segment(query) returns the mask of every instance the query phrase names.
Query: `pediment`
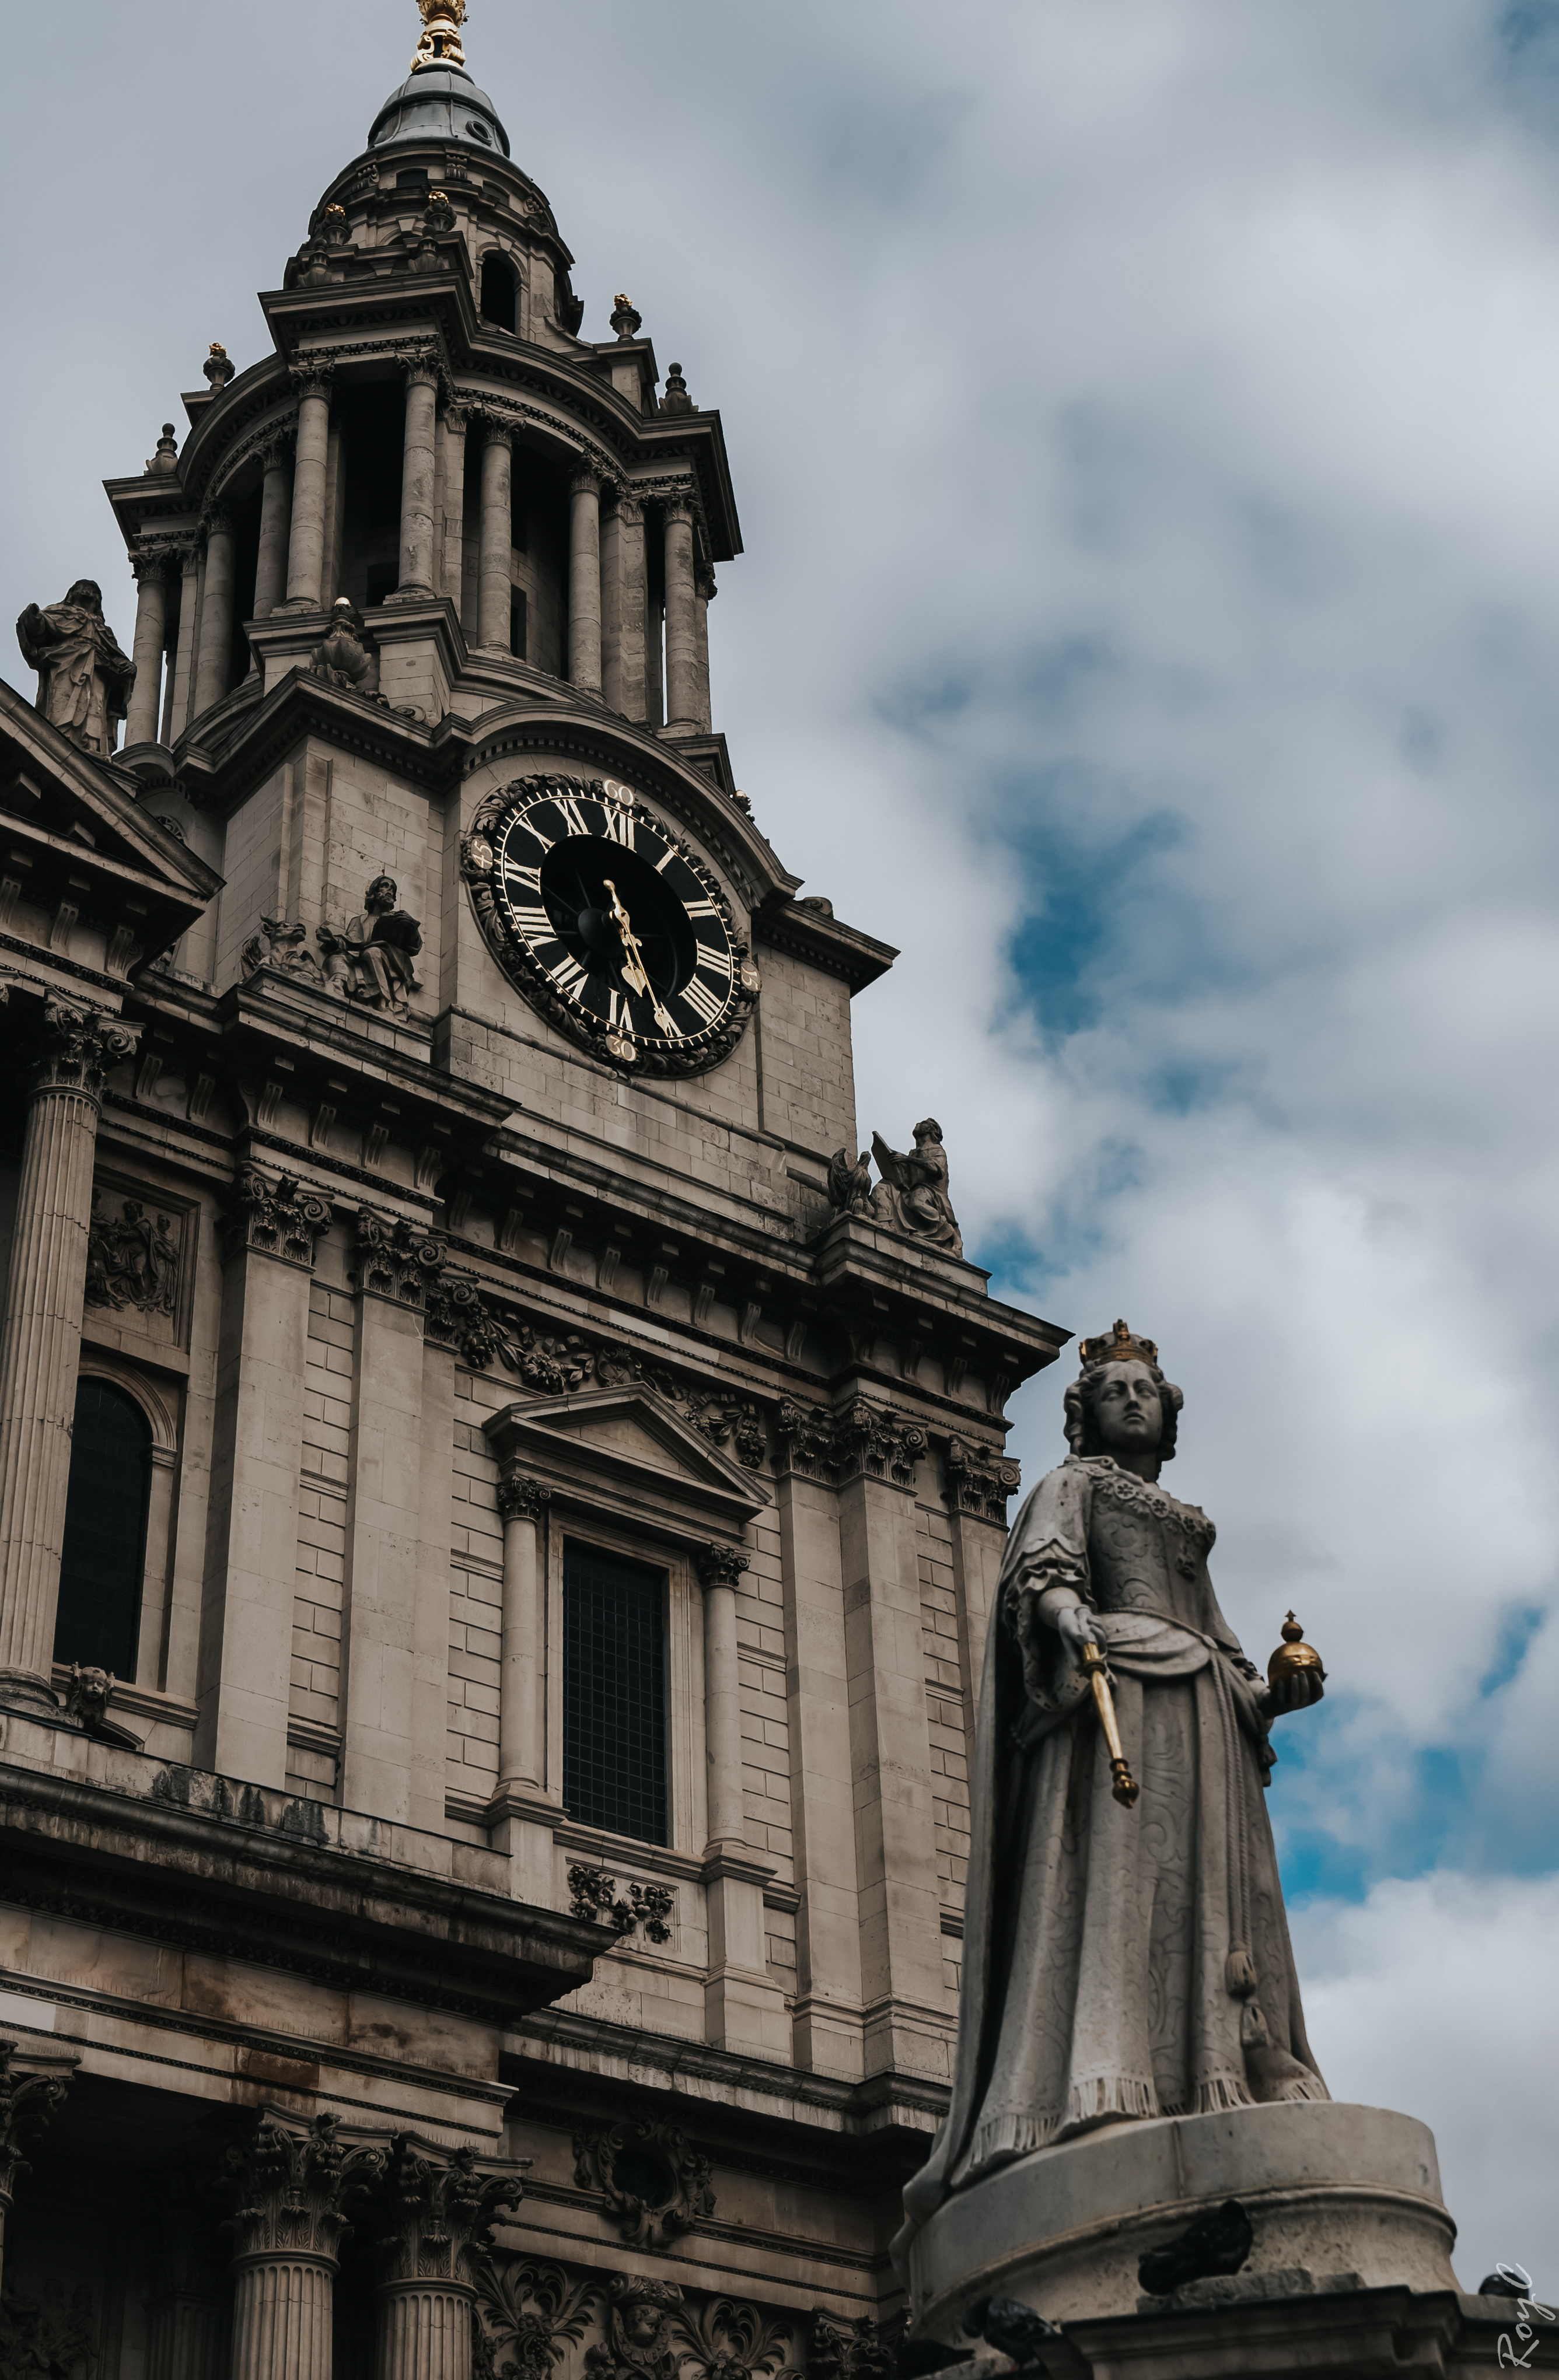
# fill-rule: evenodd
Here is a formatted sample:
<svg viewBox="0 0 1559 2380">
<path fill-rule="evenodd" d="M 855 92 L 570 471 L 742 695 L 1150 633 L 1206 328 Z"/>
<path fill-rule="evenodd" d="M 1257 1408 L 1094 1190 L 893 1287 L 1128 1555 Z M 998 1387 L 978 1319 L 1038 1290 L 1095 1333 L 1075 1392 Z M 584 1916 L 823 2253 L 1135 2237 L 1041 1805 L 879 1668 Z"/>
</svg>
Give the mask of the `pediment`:
<svg viewBox="0 0 1559 2380">
<path fill-rule="evenodd" d="M 703 1533 L 738 1540 L 751 1518 L 773 1500 L 758 1477 L 716 1448 L 664 1398 L 639 1384 L 510 1404 L 486 1420 L 484 1433 L 504 1464 L 534 1476 L 554 1495 L 620 1512 L 664 1533 L 683 1536 Z"/>
</svg>

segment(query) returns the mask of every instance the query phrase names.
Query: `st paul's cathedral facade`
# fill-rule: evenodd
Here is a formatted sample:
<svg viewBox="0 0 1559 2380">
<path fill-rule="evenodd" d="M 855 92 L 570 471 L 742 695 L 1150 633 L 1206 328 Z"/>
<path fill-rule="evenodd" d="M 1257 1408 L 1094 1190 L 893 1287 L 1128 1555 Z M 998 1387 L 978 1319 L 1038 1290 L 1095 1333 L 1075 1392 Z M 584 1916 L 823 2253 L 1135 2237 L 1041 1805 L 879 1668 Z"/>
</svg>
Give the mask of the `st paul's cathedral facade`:
<svg viewBox="0 0 1559 2380">
<path fill-rule="evenodd" d="M 737 788 L 710 685 L 708 605 L 741 540 L 721 422 L 655 355 L 626 296 L 592 344 L 558 225 L 462 55 L 463 0 L 423 0 L 420 50 L 262 302 L 271 351 L 239 370 L 219 347 L 145 467 L 106 482 L 130 570 L 22 613 L 28 691 L 0 686 L 0 1219 L 6 1278 L 0 1395 L 0 2368 L 128 2380 L 395 2380 L 864 2379 L 885 2370 L 899 2298 L 886 2246 L 946 2103 L 955 2030 L 973 1690 L 1016 1471 L 1004 1455 L 1006 1401 L 1067 1335 L 996 1302 L 963 1250 L 934 1121 L 857 1158 L 850 1011 L 895 954 L 802 892 Z"/>
</svg>

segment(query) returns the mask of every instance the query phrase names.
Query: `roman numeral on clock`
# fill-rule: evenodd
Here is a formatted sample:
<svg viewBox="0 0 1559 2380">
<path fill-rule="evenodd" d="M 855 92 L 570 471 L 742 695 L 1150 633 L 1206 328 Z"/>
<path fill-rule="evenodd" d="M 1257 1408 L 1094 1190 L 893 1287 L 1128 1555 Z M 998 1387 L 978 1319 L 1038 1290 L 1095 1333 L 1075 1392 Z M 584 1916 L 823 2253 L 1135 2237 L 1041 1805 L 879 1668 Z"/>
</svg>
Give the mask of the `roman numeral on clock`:
<svg viewBox="0 0 1559 2380">
<path fill-rule="evenodd" d="M 543 905 L 516 905 L 513 911 L 515 921 L 522 932 L 531 941 L 554 939 L 554 930 L 547 912 Z"/>
<path fill-rule="evenodd" d="M 566 954 L 549 969 L 551 978 L 557 990 L 568 998 L 577 998 L 581 988 L 588 979 L 588 970 L 571 956 Z"/>
<path fill-rule="evenodd" d="M 614 810 L 608 807 L 604 814 L 606 837 L 627 849 L 635 849 L 635 821 L 631 813 L 625 810 Z"/>
<path fill-rule="evenodd" d="M 725 997 L 706 984 L 696 975 L 682 988 L 680 998 L 691 1007 L 705 1026 L 713 1026 L 720 1018 L 725 1004 Z"/>
</svg>

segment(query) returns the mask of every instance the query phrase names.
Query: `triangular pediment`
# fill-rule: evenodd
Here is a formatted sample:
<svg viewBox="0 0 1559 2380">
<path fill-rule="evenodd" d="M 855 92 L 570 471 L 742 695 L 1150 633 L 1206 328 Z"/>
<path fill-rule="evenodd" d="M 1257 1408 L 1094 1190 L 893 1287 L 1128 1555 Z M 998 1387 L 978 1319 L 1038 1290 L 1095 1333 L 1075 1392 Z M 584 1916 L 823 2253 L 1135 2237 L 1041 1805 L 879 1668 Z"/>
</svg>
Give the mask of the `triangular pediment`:
<svg viewBox="0 0 1559 2380">
<path fill-rule="evenodd" d="M 634 1513 L 676 1530 L 712 1528 L 720 1536 L 739 1536 L 749 1519 L 773 1501 L 760 1479 L 716 1447 L 666 1399 L 639 1384 L 509 1405 L 484 1423 L 485 1434 L 505 1465 L 532 1474 L 554 1492 Z"/>
</svg>

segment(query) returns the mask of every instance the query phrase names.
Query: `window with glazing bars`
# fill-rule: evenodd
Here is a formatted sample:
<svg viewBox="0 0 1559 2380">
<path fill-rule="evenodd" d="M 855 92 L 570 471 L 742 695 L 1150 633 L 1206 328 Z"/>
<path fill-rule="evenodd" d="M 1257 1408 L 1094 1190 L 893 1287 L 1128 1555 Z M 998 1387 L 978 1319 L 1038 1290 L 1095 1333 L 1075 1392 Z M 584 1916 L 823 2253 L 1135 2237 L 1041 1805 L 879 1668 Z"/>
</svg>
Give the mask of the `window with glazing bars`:
<svg viewBox="0 0 1559 2380">
<path fill-rule="evenodd" d="M 574 1818 L 581 1824 L 658 1844 L 666 1842 L 664 1642 L 666 1582 L 662 1572 L 570 1544 L 565 1551 L 564 1611 L 564 1798 Z"/>
</svg>

